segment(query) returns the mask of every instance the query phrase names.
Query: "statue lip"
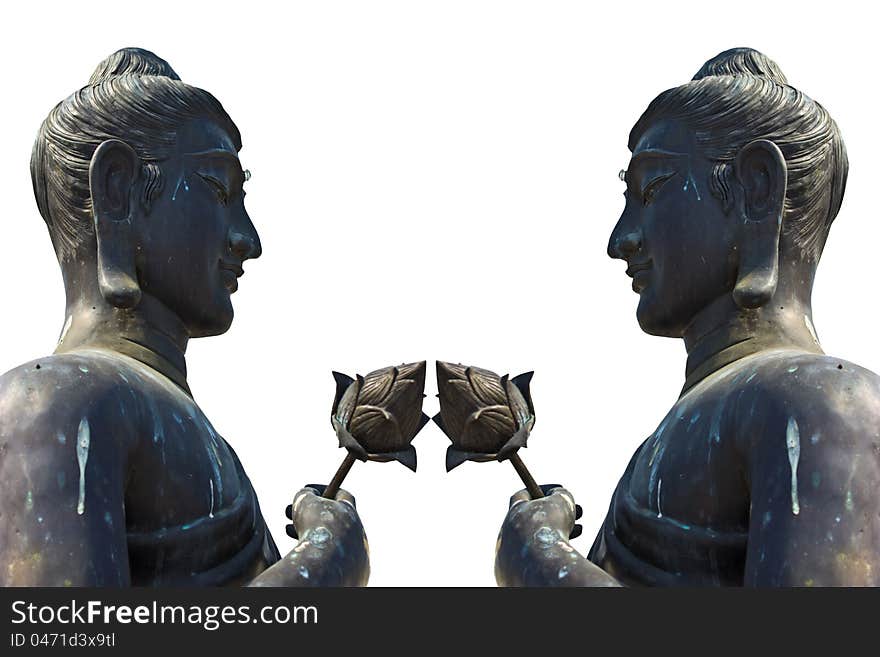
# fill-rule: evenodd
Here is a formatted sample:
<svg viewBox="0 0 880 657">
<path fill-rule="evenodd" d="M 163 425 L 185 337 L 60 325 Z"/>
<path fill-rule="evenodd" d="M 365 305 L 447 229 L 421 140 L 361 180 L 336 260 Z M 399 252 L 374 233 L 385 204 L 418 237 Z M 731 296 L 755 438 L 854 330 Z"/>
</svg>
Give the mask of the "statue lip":
<svg viewBox="0 0 880 657">
<path fill-rule="evenodd" d="M 649 260 L 641 263 L 628 263 L 629 265 L 626 270 L 626 274 L 633 279 L 639 273 L 648 270 L 652 267 L 652 262 L 653 261 Z"/>
<path fill-rule="evenodd" d="M 230 271 L 234 273 L 237 278 L 242 276 L 244 272 L 242 267 L 236 264 L 223 261 L 221 261 L 220 266 L 222 269 Z"/>
<path fill-rule="evenodd" d="M 238 278 L 243 275 L 243 268 L 239 265 L 221 260 L 220 265 L 221 272 L 225 274 L 227 271 L 234 276 L 225 275 L 224 277 L 226 286 L 230 293 L 236 292 L 238 288 Z"/>
<path fill-rule="evenodd" d="M 634 292 L 639 293 L 646 287 L 648 282 L 647 279 L 649 270 L 652 268 L 652 260 L 648 260 L 641 263 L 633 263 L 629 265 L 625 273 L 632 278 L 632 288 Z"/>
</svg>

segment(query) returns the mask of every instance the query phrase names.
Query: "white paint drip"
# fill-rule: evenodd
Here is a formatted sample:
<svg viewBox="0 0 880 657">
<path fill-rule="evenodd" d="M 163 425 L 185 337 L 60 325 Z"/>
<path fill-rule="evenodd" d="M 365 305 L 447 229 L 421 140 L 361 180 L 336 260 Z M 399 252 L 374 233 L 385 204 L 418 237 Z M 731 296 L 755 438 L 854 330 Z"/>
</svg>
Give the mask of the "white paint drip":
<svg viewBox="0 0 880 657">
<path fill-rule="evenodd" d="M 819 340 L 814 326 L 811 319 L 808 315 L 804 315 L 804 322 L 811 335 L 813 339 L 818 346 Z"/>
<path fill-rule="evenodd" d="M 800 509 L 798 495 L 797 470 L 800 454 L 800 442 L 799 429 L 795 418 L 789 418 L 786 433 L 786 443 L 791 471 L 791 499 L 792 513 L 798 516 Z"/>
<path fill-rule="evenodd" d="M 189 192 L 189 187 L 187 182 L 182 175 L 178 181 L 172 196 L 172 201 L 175 201 L 178 192 L 182 183 L 184 187 L 185 191 Z"/>
<path fill-rule="evenodd" d="M 673 417 L 673 413 L 671 411 L 661 423 L 654 435 L 654 446 L 653 451 L 648 463 L 650 470 L 648 482 L 648 499 L 650 499 L 654 493 L 655 486 L 660 466 L 666 446 L 662 438 L 667 426 Z"/>
<path fill-rule="evenodd" d="M 83 417 L 79 424 L 77 435 L 77 458 L 79 466 L 79 495 L 77 509 L 77 514 L 82 515 L 85 510 L 85 475 L 90 443 L 90 427 L 87 418 Z"/>
<path fill-rule="evenodd" d="M 688 176 L 682 189 L 686 192 L 690 186 L 692 186 L 696 195 L 698 201 L 701 201 L 701 197 L 695 180 L 693 178 L 692 173 L 689 172 Z"/>
<path fill-rule="evenodd" d="M 65 338 L 71 326 L 72 322 L 72 316 L 68 316 L 64 324 L 60 335 L 58 341 L 59 345 Z"/>
<path fill-rule="evenodd" d="M 657 491 L 657 511 L 658 509 L 657 518 L 662 518 L 663 517 L 661 505 L 661 496 L 662 478 L 660 478 L 658 482 Z"/>
<path fill-rule="evenodd" d="M 208 456 L 214 475 L 214 479 L 216 482 L 218 496 L 222 497 L 222 475 L 220 469 L 223 465 L 218 452 L 218 440 L 215 432 L 210 423 L 205 418 L 204 427 L 209 433 L 212 442 L 207 446 Z M 211 457 L 213 454 L 213 460 Z"/>
<path fill-rule="evenodd" d="M 147 401 L 153 423 L 153 444 L 158 445 L 163 465 L 166 463 L 166 444 L 163 425 L 162 418 L 155 400 L 150 396 Z"/>
<path fill-rule="evenodd" d="M 659 467 L 666 447 L 664 442 L 660 440 L 660 434 L 657 435 L 657 443 L 655 447 L 651 458 L 649 462 L 650 471 L 648 483 L 648 496 L 653 495 L 659 472 Z"/>
<path fill-rule="evenodd" d="M 214 516 L 213 512 L 214 508 L 214 492 L 213 479 L 209 480 L 210 496 L 210 503 L 209 518 L 213 518 Z"/>
<path fill-rule="evenodd" d="M 711 422 L 709 435 L 710 441 L 714 440 L 715 443 L 720 443 L 721 439 L 721 425 L 723 410 L 723 404 L 719 404 L 714 414 Z"/>
<path fill-rule="evenodd" d="M 707 464 L 710 464 L 712 452 L 713 443 L 719 444 L 721 440 L 721 425 L 723 410 L 723 404 L 719 404 L 712 416 L 709 429 L 707 454 L 706 459 Z"/>
<path fill-rule="evenodd" d="M 153 440 L 154 444 L 161 442 L 163 443 L 163 451 L 164 449 L 164 428 L 161 417 L 158 412 L 158 410 L 153 404 L 153 418 L 154 422 L 153 431 Z"/>
</svg>

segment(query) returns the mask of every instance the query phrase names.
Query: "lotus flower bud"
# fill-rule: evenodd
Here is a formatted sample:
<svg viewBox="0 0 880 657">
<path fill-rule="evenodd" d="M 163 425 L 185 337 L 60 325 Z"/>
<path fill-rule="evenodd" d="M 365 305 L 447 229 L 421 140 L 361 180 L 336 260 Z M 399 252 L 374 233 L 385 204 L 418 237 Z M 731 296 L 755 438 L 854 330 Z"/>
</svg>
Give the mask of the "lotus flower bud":
<svg viewBox="0 0 880 657">
<path fill-rule="evenodd" d="M 534 423 L 535 416 L 529 390 L 531 372 L 509 379 L 507 375 L 502 377 L 489 370 L 437 361 L 437 375 L 441 412 L 433 418 L 453 444 L 447 449 L 447 471 L 467 460 L 483 461 L 506 459 L 520 447 L 524 447 Z"/>
<path fill-rule="evenodd" d="M 337 372 L 333 373 L 337 383 L 337 391 L 331 414 L 331 421 L 340 443 L 361 460 L 387 461 L 398 460 L 412 470 L 416 470 L 416 452 L 410 443 L 429 419 L 421 411 L 425 384 L 426 362 L 420 362 L 376 370 L 363 377 L 359 375 L 354 379 Z"/>
</svg>

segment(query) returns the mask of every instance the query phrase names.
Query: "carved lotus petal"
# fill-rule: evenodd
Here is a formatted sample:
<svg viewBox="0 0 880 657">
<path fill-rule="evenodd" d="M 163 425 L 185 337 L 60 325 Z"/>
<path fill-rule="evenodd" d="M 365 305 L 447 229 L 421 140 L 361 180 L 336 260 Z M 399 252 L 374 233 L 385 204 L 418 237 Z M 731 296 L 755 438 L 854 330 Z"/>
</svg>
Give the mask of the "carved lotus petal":
<svg viewBox="0 0 880 657">
<path fill-rule="evenodd" d="M 485 460 L 489 457 L 501 457 L 506 449 L 514 449 L 523 446 L 534 423 L 534 411 L 528 389 L 531 373 L 519 376 L 512 380 L 485 369 L 437 361 L 438 388 L 441 408 L 440 414 L 434 418 L 453 443 L 447 456 L 447 467 L 451 461 L 458 463 L 466 459 Z"/>
<path fill-rule="evenodd" d="M 415 470 L 415 449 L 409 444 L 428 419 L 422 412 L 426 369 L 426 362 L 413 363 L 380 369 L 354 379 L 334 372 L 337 383 L 337 392 L 331 415 L 331 422 L 342 444 L 363 459 L 382 460 L 398 460 Z"/>
</svg>

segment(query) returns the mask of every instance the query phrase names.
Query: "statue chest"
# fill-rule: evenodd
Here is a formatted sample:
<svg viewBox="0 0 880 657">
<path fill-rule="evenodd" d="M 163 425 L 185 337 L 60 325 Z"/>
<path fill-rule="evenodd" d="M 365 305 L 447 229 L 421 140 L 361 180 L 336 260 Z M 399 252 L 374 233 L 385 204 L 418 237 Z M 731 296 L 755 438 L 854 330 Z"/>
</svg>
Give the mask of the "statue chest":
<svg viewBox="0 0 880 657">
<path fill-rule="evenodd" d="M 673 407 L 655 431 L 638 451 L 631 466 L 628 490 L 638 505 L 661 517 L 665 516 L 692 525 L 725 530 L 742 530 L 747 528 L 749 500 L 738 445 L 737 416 L 734 395 L 708 393 L 684 397 Z"/>
<path fill-rule="evenodd" d="M 126 488 L 126 513 L 129 530 L 153 530 L 211 519 L 218 513 L 236 502 L 243 492 L 249 492 L 250 486 L 233 452 L 195 403 L 183 394 L 152 394 L 144 397 L 138 420 L 139 447 L 132 455 L 129 465 L 129 482 Z"/>
<path fill-rule="evenodd" d="M 709 393 L 691 394 L 684 397 L 673 407 L 655 431 L 636 453 L 615 490 L 608 515 L 590 553 L 590 559 L 628 585 L 690 586 L 738 585 L 742 583 L 747 541 L 749 499 L 740 465 L 741 459 L 737 445 L 736 409 L 732 396 Z"/>
<path fill-rule="evenodd" d="M 183 585 L 192 586 L 241 584 L 247 582 L 278 559 L 278 552 L 266 527 L 252 486 L 235 454 L 196 405 L 181 395 L 150 397 L 142 428 L 141 445 L 130 467 L 131 482 L 126 491 L 126 524 L 132 581 L 147 585 Z"/>
</svg>

